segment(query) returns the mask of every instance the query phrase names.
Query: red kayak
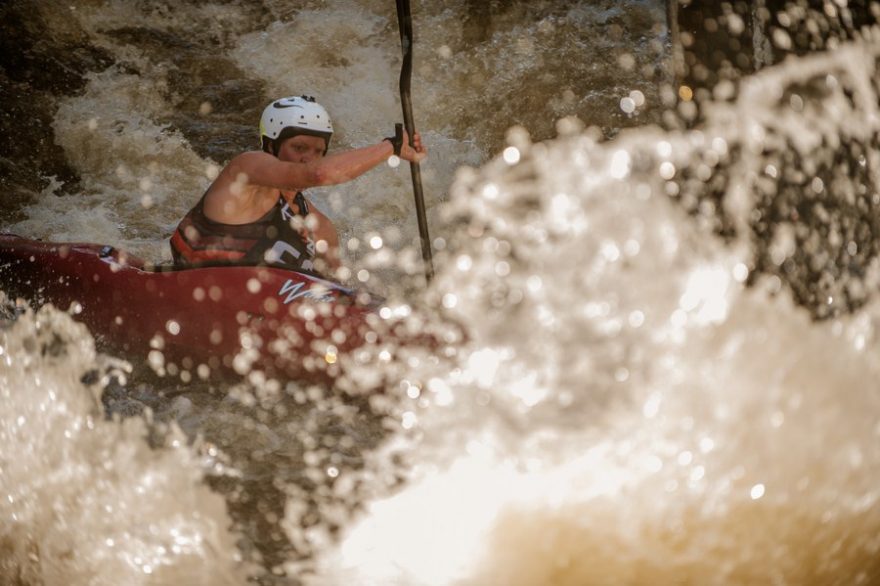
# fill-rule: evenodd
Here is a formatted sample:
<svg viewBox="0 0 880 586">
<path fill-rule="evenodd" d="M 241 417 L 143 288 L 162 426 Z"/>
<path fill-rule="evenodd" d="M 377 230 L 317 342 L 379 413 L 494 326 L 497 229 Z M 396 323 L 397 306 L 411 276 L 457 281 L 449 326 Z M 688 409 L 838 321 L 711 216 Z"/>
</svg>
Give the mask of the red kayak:
<svg viewBox="0 0 880 586">
<path fill-rule="evenodd" d="M 371 337 L 369 324 L 379 319 L 368 296 L 311 274 L 269 267 L 224 266 L 180 269 L 152 265 L 107 245 L 41 242 L 10 235 L 0 235 L 0 287 L 11 299 L 24 298 L 34 307 L 49 303 L 72 314 L 89 327 L 100 346 L 137 359 L 147 358 L 154 367 L 171 375 L 181 374 L 185 379 L 225 370 L 246 373 L 252 365 L 274 376 L 281 375 L 300 380 L 324 379 L 338 372 L 337 358 Z"/>
</svg>

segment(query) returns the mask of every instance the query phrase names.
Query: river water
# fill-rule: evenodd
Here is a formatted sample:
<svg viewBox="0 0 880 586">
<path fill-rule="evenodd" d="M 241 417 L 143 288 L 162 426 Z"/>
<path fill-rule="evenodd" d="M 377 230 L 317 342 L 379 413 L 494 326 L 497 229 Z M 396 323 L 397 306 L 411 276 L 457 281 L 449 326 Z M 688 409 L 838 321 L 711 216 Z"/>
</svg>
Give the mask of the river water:
<svg viewBox="0 0 880 586">
<path fill-rule="evenodd" d="M 427 289 L 423 283 L 407 168 L 380 167 L 346 186 L 314 191 L 313 199 L 339 226 L 348 283 L 387 295 L 390 313 L 423 321 L 461 324 L 468 336 L 454 354 L 371 361 L 345 389 L 267 380 L 257 373 L 225 383 L 186 381 L 96 350 L 94 336 L 62 309 L 5 313 L 0 339 L 0 580 L 15 584 L 749 584 L 880 584 L 880 404 L 876 237 L 878 98 L 878 32 L 786 61 L 716 91 L 717 103 L 703 103 L 696 128 L 687 94 L 675 85 L 665 2 L 472 2 L 448 0 L 414 5 L 417 53 L 412 89 L 416 121 L 432 153 L 422 168 L 438 276 Z M 5 111 L 39 127 L 30 132 L 6 121 L 3 230 L 35 238 L 108 243 L 159 263 L 169 258 L 167 238 L 228 157 L 257 145 L 256 122 L 263 105 L 275 96 L 311 93 L 334 115 L 333 149 L 369 144 L 393 132 L 400 56 L 393 4 L 371 0 L 164 2 L 74 0 L 63 4 L 9 2 L 4 36 L 20 48 L 4 70 Z"/>
</svg>

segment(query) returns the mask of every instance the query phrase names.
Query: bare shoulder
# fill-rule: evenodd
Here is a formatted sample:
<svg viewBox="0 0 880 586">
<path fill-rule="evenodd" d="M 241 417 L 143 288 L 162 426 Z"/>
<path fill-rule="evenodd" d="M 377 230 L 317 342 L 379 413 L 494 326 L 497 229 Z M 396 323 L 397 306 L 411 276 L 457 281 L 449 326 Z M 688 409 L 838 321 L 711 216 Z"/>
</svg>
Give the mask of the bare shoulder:
<svg viewBox="0 0 880 586">
<path fill-rule="evenodd" d="M 314 183 L 308 183 L 307 165 L 284 162 L 272 155 L 261 151 L 250 151 L 238 155 L 229 162 L 222 172 L 226 177 L 226 182 L 258 186 L 279 189 L 293 189 L 301 185 L 310 185 Z"/>
<path fill-rule="evenodd" d="M 208 190 L 204 205 L 204 211 L 208 218 L 215 221 L 231 224 L 247 223 L 261 216 L 273 206 L 277 198 L 277 192 L 264 186 L 260 180 L 260 176 L 266 166 L 277 160 L 272 156 L 259 151 L 249 151 L 238 155 L 229 161 Z"/>
<path fill-rule="evenodd" d="M 277 161 L 275 157 L 262 151 L 246 151 L 232 158 L 226 166 L 225 170 L 236 174 L 241 172 L 248 173 L 258 170 Z"/>
</svg>

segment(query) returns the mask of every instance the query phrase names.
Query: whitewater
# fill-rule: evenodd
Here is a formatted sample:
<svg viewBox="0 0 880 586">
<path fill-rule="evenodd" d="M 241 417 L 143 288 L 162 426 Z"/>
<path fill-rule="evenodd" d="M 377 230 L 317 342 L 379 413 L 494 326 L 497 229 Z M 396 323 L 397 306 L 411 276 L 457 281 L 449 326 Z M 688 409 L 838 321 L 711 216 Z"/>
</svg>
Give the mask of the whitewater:
<svg viewBox="0 0 880 586">
<path fill-rule="evenodd" d="M 68 307 L 32 310 L 5 300 L 0 346 L 0 580 L 20 584 L 397 584 L 401 585 L 554 584 L 870 584 L 880 582 L 880 388 L 878 276 L 872 215 L 878 204 L 878 30 L 779 63 L 748 77 L 692 117 L 694 104 L 677 92 L 664 2 L 495 4 L 491 15 L 462 0 L 414 6 L 417 41 L 413 86 L 416 121 L 432 153 L 422 167 L 438 275 L 429 285 L 422 278 L 409 174 L 405 166 L 378 169 L 347 186 L 316 191 L 314 199 L 338 225 L 349 284 L 386 295 L 385 313 L 413 324 L 454 324 L 467 334 L 455 351 L 436 356 L 423 350 L 365 361 L 344 387 L 312 386 L 250 374 L 225 383 L 185 380 L 106 353 Z M 163 263 L 171 231 L 232 153 L 257 146 L 255 122 L 265 102 L 279 95 L 313 92 L 335 117 L 334 149 L 380 141 L 400 118 L 395 91 L 400 60 L 394 7 L 375 1 L 138 3 L 116 0 L 35 7 L 21 30 L 43 26 L 57 42 L 100 55 L 75 90 L 47 90 L 53 142 L 72 174 L 56 173 L 4 215 L 1 230 L 49 240 L 101 242 Z"/>
</svg>

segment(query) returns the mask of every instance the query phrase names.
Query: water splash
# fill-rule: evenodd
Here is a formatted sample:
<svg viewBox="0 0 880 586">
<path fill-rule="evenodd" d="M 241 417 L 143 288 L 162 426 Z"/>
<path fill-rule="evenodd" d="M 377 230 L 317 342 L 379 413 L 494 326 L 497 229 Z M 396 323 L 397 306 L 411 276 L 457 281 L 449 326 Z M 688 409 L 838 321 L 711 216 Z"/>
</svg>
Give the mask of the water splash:
<svg viewBox="0 0 880 586">
<path fill-rule="evenodd" d="M 306 578 L 302 557 L 318 554 L 319 582 L 428 584 L 661 582 L 750 583 L 763 581 L 867 583 L 877 580 L 876 447 L 877 309 L 869 250 L 873 232 L 823 201 L 814 214 L 822 229 L 806 229 L 791 210 L 836 192 L 862 207 L 875 172 L 874 45 L 869 42 L 786 64 L 746 83 L 743 100 L 707 110 L 707 127 L 677 134 L 648 127 L 601 145 L 601 134 L 564 119 L 559 142 L 534 144 L 519 128 L 510 134 L 500 157 L 478 171 L 463 168 L 445 221 L 434 206 L 431 220 L 448 242 L 429 301 L 470 331 L 459 365 L 446 370 L 427 359 L 363 363 L 374 379 L 407 378 L 398 388 L 354 402 L 330 391 L 255 379 L 258 388 L 219 399 L 177 398 L 166 409 L 194 436 L 202 431 L 231 453 L 247 482 L 222 492 L 246 535 L 239 547 L 272 550 L 264 568 Z M 340 127 L 352 143 L 381 136 L 394 109 L 388 63 L 396 48 L 391 7 L 366 0 L 348 12 L 332 1 L 322 9 L 291 10 L 273 2 L 172 7 L 164 3 L 78 5 L 79 22 L 92 41 L 120 58 L 123 66 L 95 74 L 83 95 L 62 99 L 56 134 L 89 186 L 74 205 L 48 191 L 21 232 L 105 241 L 159 258 L 168 229 L 200 193 L 210 163 L 166 124 L 176 107 L 196 100 L 189 127 L 222 108 L 243 110 L 231 146 L 250 145 L 249 99 L 204 104 L 181 90 L 179 71 L 205 73 L 205 66 L 174 59 L 190 37 L 228 50 L 247 73 L 236 82 L 286 93 L 287 74 L 323 84 L 322 67 L 332 73 L 325 89 L 342 111 L 363 113 Z M 20 461 L 4 450 L 4 491 L 32 487 L 53 476 L 52 454 L 65 453 L 83 475 L 36 493 L 40 507 L 3 506 L 5 512 L 36 515 L 19 525 L 0 566 L 12 579 L 106 583 L 241 581 L 222 503 L 199 483 L 203 468 L 183 446 L 148 451 L 139 418 L 120 425 L 96 418 L 97 404 L 78 379 L 96 361 L 87 350 L 59 368 L 32 347 L 18 352 L 0 387 L 9 397 L 2 424 L 35 463 Z M 511 124 L 519 120 L 544 139 L 558 115 L 578 113 L 604 127 L 651 118 L 648 110 L 623 118 L 640 87 L 649 106 L 660 101 L 641 79 L 669 74 L 646 68 L 663 56 L 664 27 L 626 25 L 625 13 L 645 21 L 661 4 L 634 2 L 619 6 L 535 2 L 505 10 L 485 37 L 478 37 L 465 2 L 426 6 L 425 67 L 416 72 L 434 152 L 432 193 L 443 194 L 459 163 L 478 166 Z M 383 250 L 407 247 L 405 173 L 381 172 L 353 190 L 325 196 L 359 246 L 346 249 L 374 275 L 398 263 L 392 254 L 374 261 L 361 255 L 379 231 L 360 218 L 372 211 L 393 229 L 382 233 Z M 800 278 L 823 307 L 822 292 L 868 305 L 854 316 L 817 324 L 791 302 L 784 284 Z M 158 548 L 180 518 L 217 545 L 166 562 Z M 32 390 L 62 379 L 63 424 L 49 426 L 39 405 L 55 405 Z M 781 223 L 754 221 L 762 199 L 786 188 Z M 83 551 L 73 538 L 122 539 L 127 553 L 114 558 L 108 545 Z M 128 504 L 125 513 L 92 514 L 91 493 Z M 96 428 L 72 440 L 54 433 L 90 419 Z M 857 172 L 826 163 L 848 147 Z M 304 58 L 320 55 L 315 69 L 291 70 L 288 57 Z M 27 318 L 3 346 L 33 337 Z M 599 49 L 620 51 L 607 63 L 582 59 Z M 329 62 L 325 37 L 349 64 Z M 41 332 L 65 332 L 70 323 L 60 318 Z M 158 514 L 139 507 L 144 498 L 156 498 Z M 401 271 L 418 273 L 415 251 Z M 139 495 L 147 476 L 161 488 Z M 160 208 L 145 208 L 143 185 Z M 816 266 L 799 277 L 785 267 Z M 386 447 L 362 458 L 385 434 Z M 350 518 L 362 506 L 368 509 L 360 524 Z M 145 152 L 160 169 L 140 166 Z M 95 111 L 112 113 L 113 123 L 97 119 Z M 120 161 L 135 173 L 116 175 Z M 120 152 L 112 162 L 95 154 Z M 210 62 L 223 72 L 232 62 Z"/>
<path fill-rule="evenodd" d="M 7 583 L 150 584 L 175 582 L 241 584 L 247 575 L 231 533 L 224 500 L 202 484 L 202 467 L 182 433 L 170 430 L 165 448 L 153 449 L 147 444 L 148 428 L 143 419 L 105 420 L 100 400 L 101 374 L 119 368 L 95 354 L 93 340 L 84 327 L 54 308 L 45 308 L 36 313 L 26 312 L 0 332 L 0 438 L 4 447 L 0 468 L 0 509 L 4 522 L 0 535 L 0 577 Z M 84 547 L 82 535 L 95 537 Z"/>
<path fill-rule="evenodd" d="M 754 177 L 773 135 L 810 142 L 810 137 L 870 136 L 878 130 L 865 97 L 867 73 L 849 63 L 873 63 L 874 45 L 856 43 L 837 54 L 823 55 L 759 75 L 733 108 L 720 107 L 704 128 L 682 134 L 642 130 L 601 145 L 587 133 L 533 146 L 521 129 L 509 134 L 510 151 L 456 183 L 448 223 L 456 228 L 432 294 L 452 318 L 467 325 L 471 345 L 458 369 L 427 386 L 415 436 L 392 447 L 409 453 L 411 483 L 397 494 L 376 500 L 338 548 L 322 558 L 320 584 L 354 581 L 411 584 L 752 583 L 756 581 L 870 583 L 880 577 L 876 478 L 880 472 L 877 371 L 880 367 L 874 352 L 877 301 L 856 318 L 818 324 L 770 279 L 759 276 L 747 287 L 753 253 L 747 220 L 756 203 Z M 734 149 L 742 154 L 727 160 L 733 172 L 721 202 L 740 234 L 725 245 L 708 222 L 695 222 L 667 196 L 677 174 L 705 163 L 708 147 L 718 162 Z M 778 125 L 776 88 L 843 68 L 852 73 L 855 98 L 841 102 L 841 91 L 818 104 L 834 113 L 815 125 L 810 115 Z M 853 128 L 854 113 L 866 114 L 864 126 Z"/>
</svg>

